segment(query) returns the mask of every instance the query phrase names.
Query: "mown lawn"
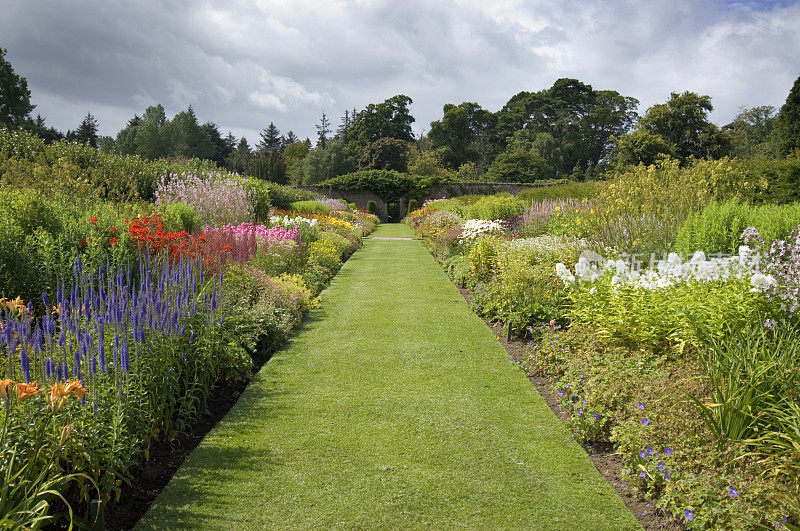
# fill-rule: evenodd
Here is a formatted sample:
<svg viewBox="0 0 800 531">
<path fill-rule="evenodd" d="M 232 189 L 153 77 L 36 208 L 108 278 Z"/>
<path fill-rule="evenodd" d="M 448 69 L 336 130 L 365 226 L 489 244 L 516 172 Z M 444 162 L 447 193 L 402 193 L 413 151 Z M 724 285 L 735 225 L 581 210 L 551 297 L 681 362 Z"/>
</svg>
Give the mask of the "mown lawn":
<svg viewBox="0 0 800 531">
<path fill-rule="evenodd" d="M 523 374 L 509 360 L 489 328 L 474 314 L 428 252 L 416 241 L 368 240 L 363 249 L 350 258 L 321 298 L 321 304 L 291 343 L 264 366 L 229 414 L 193 452 L 140 523 L 138 529 L 216 529 L 340 527 L 445 528 L 639 529 L 637 522 Z M 375 237 L 414 237 L 405 225 L 383 225 Z"/>
</svg>

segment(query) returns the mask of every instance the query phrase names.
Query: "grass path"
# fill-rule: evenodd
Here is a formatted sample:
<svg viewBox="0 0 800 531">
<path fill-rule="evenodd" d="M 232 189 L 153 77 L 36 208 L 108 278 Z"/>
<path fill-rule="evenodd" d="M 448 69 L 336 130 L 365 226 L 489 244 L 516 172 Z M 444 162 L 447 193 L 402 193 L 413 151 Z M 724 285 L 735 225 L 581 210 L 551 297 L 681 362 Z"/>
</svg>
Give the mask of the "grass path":
<svg viewBox="0 0 800 531">
<path fill-rule="evenodd" d="M 321 305 L 287 347 L 275 355 L 255 377 L 236 405 L 188 458 L 136 529 L 385 528 L 453 528 L 636 529 L 640 526 L 521 372 L 511 362 L 489 328 L 472 311 L 419 241 L 367 240 L 364 249 L 353 255 L 321 297 Z M 382 225 L 375 237 L 414 237 L 405 225 Z"/>
</svg>

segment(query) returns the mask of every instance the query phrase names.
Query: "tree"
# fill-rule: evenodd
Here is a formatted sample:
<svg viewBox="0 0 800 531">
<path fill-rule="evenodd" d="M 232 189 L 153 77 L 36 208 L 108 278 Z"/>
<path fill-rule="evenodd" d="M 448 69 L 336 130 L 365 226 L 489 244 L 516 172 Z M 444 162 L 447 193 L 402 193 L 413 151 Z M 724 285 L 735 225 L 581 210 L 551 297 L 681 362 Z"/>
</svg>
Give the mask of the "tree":
<svg viewBox="0 0 800 531">
<path fill-rule="evenodd" d="M 487 180 L 499 182 L 527 183 L 535 181 L 546 177 L 548 170 L 546 163 L 539 153 L 534 150 L 512 149 L 503 152 L 497 155 L 486 174 Z"/>
<path fill-rule="evenodd" d="M 280 132 L 273 122 L 270 122 L 268 126 L 260 133 L 261 140 L 256 147 L 259 153 L 264 154 L 276 151 L 280 151 L 282 142 Z"/>
<path fill-rule="evenodd" d="M 247 172 L 249 165 L 249 161 L 252 155 L 251 150 L 245 137 L 242 137 L 235 149 L 228 157 L 226 167 L 230 170 L 242 174 Z"/>
<path fill-rule="evenodd" d="M 118 132 L 115 143 L 115 149 L 117 153 L 128 155 L 136 154 L 137 150 L 136 145 L 136 137 L 138 129 L 141 124 L 141 119 L 137 114 L 132 119 L 128 121 L 127 126 Z"/>
<path fill-rule="evenodd" d="M 350 114 L 349 110 L 345 110 L 345 112 L 341 122 L 337 130 L 337 135 L 345 140 L 347 136 L 352 123 L 352 118 Z"/>
<path fill-rule="evenodd" d="M 299 141 L 296 135 L 290 130 L 286 135 L 282 137 L 281 150 L 284 151 L 286 147 L 290 145 Z"/>
<path fill-rule="evenodd" d="M 98 146 L 96 147 L 101 151 L 107 153 L 111 153 L 115 152 L 115 141 L 113 137 L 109 136 L 100 136 L 97 142 Z"/>
<path fill-rule="evenodd" d="M 612 155 L 612 162 L 617 166 L 643 164 L 648 166 L 654 164 L 659 157 L 665 156 L 674 157 L 676 153 L 676 146 L 657 134 L 642 129 L 638 129 L 615 139 L 615 150 Z"/>
<path fill-rule="evenodd" d="M 44 140 L 47 145 L 53 142 L 64 138 L 64 135 L 53 127 L 47 127 L 45 123 L 45 119 L 40 115 L 38 113 L 35 119 L 28 118 L 24 126 L 25 129 L 35 134 Z"/>
<path fill-rule="evenodd" d="M 215 147 L 210 137 L 199 124 L 195 112 L 190 104 L 187 110 L 177 113 L 166 127 L 164 133 L 170 138 L 171 148 L 170 155 L 189 158 L 210 159 L 214 153 Z"/>
<path fill-rule="evenodd" d="M 724 156 L 729 141 L 724 140 L 726 135 L 707 119 L 707 114 L 713 110 L 710 96 L 687 91 L 681 94 L 673 92 L 666 103 L 652 106 L 640 120 L 639 127 L 648 132 L 659 136 L 665 141 L 674 145 L 676 156 L 683 159 L 693 156 L 699 158 L 708 156 L 715 157 Z"/>
<path fill-rule="evenodd" d="M 428 135 L 433 149 L 441 149 L 441 159 L 446 166 L 454 170 L 467 162 L 474 162 L 485 169 L 500 147 L 494 131 L 496 119 L 492 113 L 483 109 L 476 103 L 464 102 L 459 105 L 446 104 L 443 109 L 443 116 L 441 120 L 431 122 L 431 129 Z"/>
<path fill-rule="evenodd" d="M 619 136 L 630 130 L 637 116 L 638 99 L 623 96 L 614 90 L 595 90 L 590 86 L 575 79 L 563 78 L 556 81 L 551 88 L 535 92 L 521 92 L 511 98 L 507 104 L 497 114 L 496 134 L 499 142 L 509 145 L 512 138 L 518 139 L 521 134 L 532 143 L 540 134 L 546 134 L 551 141 L 551 154 L 545 158 L 557 176 L 573 172 L 576 167 L 582 172 L 606 161 L 613 147 L 612 136 Z"/>
<path fill-rule="evenodd" d="M 401 94 L 392 97 L 379 104 L 370 104 L 363 110 L 357 114 L 350 128 L 350 135 L 353 141 L 359 144 L 362 149 L 371 142 L 386 137 L 404 140 L 409 142 L 413 140 L 413 134 L 411 125 L 415 120 L 407 107 L 414 102 L 407 96 Z"/>
<path fill-rule="evenodd" d="M 303 161 L 295 166 L 293 181 L 299 184 L 314 184 L 341 175 L 353 172 L 357 169 L 357 157 L 347 147 L 341 138 L 335 137 L 329 140 L 324 148 L 318 145 L 309 151 Z"/>
<path fill-rule="evenodd" d="M 730 123 L 721 129 L 729 134 L 732 144 L 731 155 L 742 158 L 774 153 L 775 149 L 773 138 L 776 122 L 775 107 L 768 105 L 749 108 L 741 106 L 738 116 Z"/>
<path fill-rule="evenodd" d="M 199 126 L 210 142 L 212 148 L 210 156 L 208 158 L 213 161 L 219 166 L 224 166 L 228 158 L 234 150 L 236 146 L 236 138 L 229 132 L 227 136 L 223 138 L 217 125 L 212 122 L 207 122 Z"/>
<path fill-rule="evenodd" d="M 780 110 L 777 119 L 777 138 L 780 150 L 782 154 L 787 155 L 796 149 L 800 149 L 800 76 L 795 81 L 788 95 L 785 103 Z"/>
<path fill-rule="evenodd" d="M 145 111 L 137 128 L 134 140 L 136 154 L 148 159 L 154 159 L 167 157 L 171 155 L 172 151 L 172 144 L 167 125 L 168 124 L 163 106 L 158 104 L 155 106 L 149 106 Z"/>
<path fill-rule="evenodd" d="M 404 173 L 408 171 L 408 155 L 409 143 L 400 139 L 388 138 L 382 138 L 368 144 L 364 150 L 359 160 L 359 170 L 366 170 L 377 169 L 392 170 Z"/>
<path fill-rule="evenodd" d="M 260 152 L 257 156 L 250 159 L 249 164 L 249 173 L 260 179 L 281 184 L 286 184 L 287 180 L 286 169 L 282 153 L 277 150 L 264 151 Z"/>
<path fill-rule="evenodd" d="M 310 151 L 311 145 L 310 141 L 307 139 L 304 141 L 297 141 L 290 144 L 284 149 L 284 160 L 286 167 L 286 173 L 293 181 L 295 174 L 295 169 L 297 165 L 301 163 Z"/>
<path fill-rule="evenodd" d="M 5 59 L 6 49 L 0 48 L 0 126 L 18 127 L 24 125 L 29 115 L 35 106 L 30 103 L 30 92 L 28 88 L 26 78 L 18 76 L 14 71 L 12 65 Z"/>
<path fill-rule="evenodd" d="M 318 146 L 324 149 L 326 146 L 329 138 L 330 130 L 330 123 L 324 111 L 323 110 L 320 122 L 316 127 L 318 133 L 318 137 L 317 146 Z"/>
<path fill-rule="evenodd" d="M 98 123 L 94 116 L 90 113 L 86 115 L 79 125 L 77 130 L 72 135 L 72 139 L 84 144 L 88 144 L 94 148 L 98 148 Z"/>
</svg>

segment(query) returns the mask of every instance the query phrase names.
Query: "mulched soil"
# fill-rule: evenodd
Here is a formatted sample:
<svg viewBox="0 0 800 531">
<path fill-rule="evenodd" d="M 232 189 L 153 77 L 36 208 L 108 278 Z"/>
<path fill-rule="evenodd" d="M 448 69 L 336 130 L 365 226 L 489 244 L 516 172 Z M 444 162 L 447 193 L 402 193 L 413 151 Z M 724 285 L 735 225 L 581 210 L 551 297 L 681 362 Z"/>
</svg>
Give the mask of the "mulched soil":
<svg viewBox="0 0 800 531">
<path fill-rule="evenodd" d="M 597 443 L 589 442 L 582 445 L 596 468 L 619 495 L 632 514 L 636 516 L 643 528 L 647 530 L 680 530 L 686 528 L 676 522 L 668 515 L 654 508 L 655 501 L 647 498 L 628 486 L 629 481 L 623 478 L 623 457 L 617 453 L 611 443 L 601 442 Z M 554 414 L 567 425 L 570 416 L 559 408 L 557 396 L 550 381 L 544 376 L 527 373 L 529 379 L 543 397 Z M 506 330 L 501 323 L 493 323 L 485 320 L 488 326 L 492 329 L 511 358 L 522 362 L 527 356 L 525 339 L 508 339 Z M 457 286 L 467 302 L 471 304 L 473 296 L 470 291 Z"/>
</svg>

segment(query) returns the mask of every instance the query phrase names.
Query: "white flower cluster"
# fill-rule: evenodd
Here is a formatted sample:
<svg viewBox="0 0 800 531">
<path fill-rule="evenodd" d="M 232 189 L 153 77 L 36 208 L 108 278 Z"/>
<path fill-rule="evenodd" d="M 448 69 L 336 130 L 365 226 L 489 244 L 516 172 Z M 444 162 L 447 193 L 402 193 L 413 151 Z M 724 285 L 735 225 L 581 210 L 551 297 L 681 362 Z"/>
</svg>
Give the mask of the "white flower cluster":
<svg viewBox="0 0 800 531">
<path fill-rule="evenodd" d="M 502 227 L 499 221 L 489 220 L 472 219 L 465 222 L 459 239 L 461 243 L 468 242 L 487 235 L 500 233 L 502 231 Z"/>
<path fill-rule="evenodd" d="M 318 223 L 318 219 L 310 219 L 299 216 L 291 218 L 288 216 L 270 216 L 270 224 L 280 226 L 284 228 L 293 228 L 304 224 L 310 227 L 315 227 Z"/>
<path fill-rule="evenodd" d="M 646 270 L 642 272 L 631 266 L 631 262 L 609 260 L 604 263 L 600 260 L 593 260 L 582 255 L 576 264 L 574 274 L 562 263 L 557 264 L 556 269 L 557 274 L 566 285 L 572 284 L 577 280 L 584 282 L 595 282 L 608 271 L 612 272 L 611 285 L 625 285 L 647 290 L 665 288 L 681 282 L 698 281 L 703 282 L 725 280 L 732 278 L 750 278 L 753 291 L 764 291 L 775 284 L 775 279 L 770 275 L 764 275 L 759 270 L 759 255 L 747 246 L 740 246 L 738 255 L 724 258 L 716 258 L 706 259 L 705 252 L 697 251 L 688 262 L 683 262 L 679 255 L 670 252 L 666 260 L 657 261 L 655 268 Z"/>
</svg>

